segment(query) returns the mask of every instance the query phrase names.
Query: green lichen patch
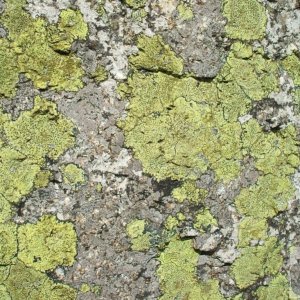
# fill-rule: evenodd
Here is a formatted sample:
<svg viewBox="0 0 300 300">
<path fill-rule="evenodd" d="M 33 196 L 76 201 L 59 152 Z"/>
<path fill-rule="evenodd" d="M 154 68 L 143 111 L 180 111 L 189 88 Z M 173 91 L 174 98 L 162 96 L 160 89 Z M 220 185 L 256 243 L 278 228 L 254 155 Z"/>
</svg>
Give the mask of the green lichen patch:
<svg viewBox="0 0 300 300">
<path fill-rule="evenodd" d="M 104 81 L 108 79 L 108 73 L 105 68 L 104 66 L 100 65 L 99 66 L 98 65 L 96 69 L 91 75 L 91 76 L 96 82 L 100 82 Z"/>
<path fill-rule="evenodd" d="M 291 125 L 289 125 L 285 128 L 275 133 L 271 132 L 267 133 L 263 132 L 257 121 L 253 119 L 244 124 L 242 137 L 243 143 L 244 153 L 250 155 L 256 159 L 256 168 L 266 174 L 273 174 L 278 177 L 293 174 L 300 162 L 299 157 L 299 142 L 297 136 L 297 131 L 295 127 Z"/>
<path fill-rule="evenodd" d="M 226 32 L 229 37 L 234 39 L 247 40 L 252 40 L 261 39 L 264 37 L 267 23 L 267 18 L 264 6 L 260 2 L 256 0 L 224 0 L 223 14 L 227 19 Z"/>
<path fill-rule="evenodd" d="M 286 210 L 288 205 L 288 201 L 293 197 L 294 193 L 294 189 L 293 185 L 291 181 L 288 177 L 277 177 L 276 175 L 270 174 L 265 176 L 261 176 L 258 180 L 256 184 L 247 188 L 242 189 L 240 193 L 236 198 L 235 203 L 237 208 L 239 212 L 245 215 L 250 217 L 263 219 L 264 218 L 273 217 L 278 214 L 278 212 Z"/>
<path fill-rule="evenodd" d="M 0 171 L 0 193 L 4 198 L 6 200 L 12 203 L 18 203 L 22 196 L 29 194 L 32 190 L 34 186 L 34 182 L 36 177 L 40 170 L 40 166 L 30 160 L 26 159 L 26 156 L 15 150 L 9 147 L 0 148 L 0 156 L 1 160 Z"/>
<path fill-rule="evenodd" d="M 37 188 L 43 188 L 47 186 L 48 184 L 52 173 L 48 170 L 41 170 L 37 175 L 34 182 L 34 186 Z"/>
<path fill-rule="evenodd" d="M 80 59 L 76 58 L 73 54 L 65 55 L 60 54 L 57 50 L 62 51 L 68 51 L 74 39 L 86 37 L 87 31 L 87 26 L 83 21 L 81 14 L 79 12 L 68 10 L 61 12 L 60 21 L 57 25 L 48 26 L 45 20 L 41 18 L 33 19 L 23 8 L 26 3 L 26 0 L 7 0 L 5 11 L 0 17 L 0 21 L 8 31 L 8 40 L 1 39 L 0 48 L 0 69 L 2 74 L 6 74 L 5 79 L 0 79 L 0 93 L 5 96 L 10 97 L 15 95 L 15 85 L 18 79 L 19 73 L 24 73 L 27 77 L 31 79 L 36 87 L 42 89 L 49 87 L 58 90 L 75 91 L 83 86 L 81 79 L 83 72 Z"/>
<path fill-rule="evenodd" d="M 5 300 L 12 300 L 10 295 L 5 286 L 1 284 L 0 287 L 0 299 Z"/>
<path fill-rule="evenodd" d="M 239 288 L 244 288 L 248 287 L 253 284 L 259 279 L 267 275 L 275 275 L 279 271 L 281 267 L 283 262 L 283 258 L 280 253 L 282 249 L 282 245 L 278 244 L 277 238 L 272 237 L 265 241 L 265 245 L 254 247 L 246 247 L 241 250 L 241 256 L 236 259 L 232 267 L 232 273 Z"/>
<path fill-rule="evenodd" d="M 0 223 L 5 223 L 11 219 L 12 215 L 11 205 L 0 193 Z"/>
<path fill-rule="evenodd" d="M 147 231 L 145 234 L 145 227 L 146 223 L 145 220 L 142 220 L 136 219 L 127 224 L 126 230 L 128 235 L 131 239 L 131 249 L 135 251 L 144 251 L 149 249 L 151 244 L 150 241 L 150 235 Z"/>
<path fill-rule="evenodd" d="M 189 5 L 185 3 L 180 3 L 177 7 L 178 14 L 180 19 L 184 21 L 188 21 L 193 19 L 194 15 L 193 11 Z"/>
<path fill-rule="evenodd" d="M 193 225 L 195 229 L 202 233 L 206 232 L 210 228 L 218 226 L 218 223 L 214 216 L 210 213 L 209 209 L 205 208 L 196 215 L 194 225 Z"/>
<path fill-rule="evenodd" d="M 229 54 L 225 65 L 217 76 L 217 80 L 221 81 L 221 88 L 222 86 L 222 80 L 226 81 L 225 88 L 228 84 L 227 81 L 234 82 L 238 87 L 233 88 L 239 92 L 239 87 L 246 96 L 252 100 L 260 100 L 267 96 L 270 92 L 278 90 L 279 81 L 278 79 L 279 73 L 278 64 L 274 61 L 269 59 L 265 59 L 259 50 L 254 54 L 247 45 L 240 43 L 233 43 L 232 50 Z M 222 100 L 222 95 L 219 96 Z"/>
<path fill-rule="evenodd" d="M 144 7 L 147 1 L 148 0 L 124 0 L 125 3 L 130 7 L 134 9 L 138 9 Z"/>
<path fill-rule="evenodd" d="M 180 180 L 193 180 L 197 178 L 211 166 L 217 173 L 218 177 L 227 180 L 236 176 L 239 172 L 239 161 L 241 154 L 239 150 L 239 138 L 241 129 L 239 123 L 227 123 L 223 118 L 223 113 L 214 110 L 213 103 L 211 105 L 204 101 L 198 102 L 201 98 L 201 91 L 196 80 L 189 78 L 180 79 L 161 73 L 153 74 L 146 76 L 136 72 L 129 82 L 132 92 L 132 97 L 126 122 L 121 125 L 125 131 L 126 145 L 133 148 L 137 158 L 141 160 L 145 171 L 153 175 L 159 180 L 170 178 Z"/>
<path fill-rule="evenodd" d="M 17 252 L 17 227 L 15 224 L 11 223 L 8 223 L 4 224 L 0 224 L 0 264 L 2 265 L 6 265 L 10 264 L 12 260 L 15 256 Z"/>
<path fill-rule="evenodd" d="M 61 168 L 62 170 L 63 178 L 63 182 L 66 184 L 73 185 L 71 186 L 76 186 L 84 184 L 86 181 L 84 170 L 74 164 L 67 164 Z"/>
<path fill-rule="evenodd" d="M 258 288 L 255 294 L 256 294 L 259 300 L 274 300 L 274 299 L 278 300 L 297 299 L 294 294 L 294 298 L 289 296 L 292 296 L 292 291 L 291 293 L 290 285 L 288 280 L 284 275 L 280 274 L 279 275 L 272 279 L 270 283 L 265 287 L 263 286 Z"/>
<path fill-rule="evenodd" d="M 32 191 L 34 187 L 44 187 L 48 184 L 49 178 L 49 171 L 42 169 L 46 157 L 53 159 L 57 159 L 66 150 L 74 144 L 73 125 L 71 122 L 58 112 L 55 104 L 39 97 L 35 97 L 35 105 L 32 110 L 22 112 L 19 117 L 15 121 L 11 121 L 9 115 L 1 114 L 0 129 L 2 140 L 0 144 L 0 156 L 1 160 L 0 171 L 0 194 L 5 199 L 1 201 L 4 212 L 9 213 L 5 200 L 13 203 L 18 203 L 23 196 L 28 194 Z"/>
<path fill-rule="evenodd" d="M 219 300 L 223 299 L 219 291 L 218 281 L 213 279 L 203 282 L 198 281 L 196 277 L 195 268 L 198 259 L 198 255 L 193 249 L 191 240 L 180 240 L 173 238 L 165 250 L 160 255 L 159 259 L 160 265 L 157 271 L 157 274 L 159 278 L 161 289 L 163 293 L 161 300 L 172 299 L 206 300 Z"/>
<path fill-rule="evenodd" d="M 21 261 L 17 261 L 11 266 L 9 275 L 3 283 L 10 295 L 12 300 L 30 299 L 31 300 L 76 300 L 76 290 L 68 286 L 59 283 L 55 283 L 46 276 L 46 274 L 25 266 Z"/>
<path fill-rule="evenodd" d="M 48 31 L 49 37 L 49 42 L 51 47 L 56 51 L 69 52 L 73 42 L 78 39 L 85 39 L 87 35 L 88 31 L 88 27 L 84 20 L 82 15 L 80 11 L 76 11 L 68 9 L 61 12 L 58 24 L 50 26 Z"/>
<path fill-rule="evenodd" d="M 300 61 L 299 57 L 294 54 L 285 58 L 282 62 L 282 64 L 284 68 L 292 78 L 294 82 L 295 85 L 299 86 L 300 84 Z"/>
<path fill-rule="evenodd" d="M 142 163 L 145 171 L 160 180 L 168 178 L 185 181 L 196 179 L 208 169 L 214 170 L 217 180 L 229 181 L 238 176 L 241 170 L 240 162 L 246 154 L 244 148 L 253 141 L 253 136 L 247 136 L 247 125 L 243 128 L 238 121 L 238 117 L 246 114 L 251 107 L 253 101 L 261 100 L 271 92 L 278 90 L 278 66 L 276 62 L 264 58 L 260 51 L 255 52 L 247 46 L 241 43 L 235 43 L 225 65 L 215 79 L 211 82 L 200 82 L 192 78 L 180 78 L 158 72 L 145 75 L 136 71 L 128 80 L 127 86 L 120 87 L 121 95 L 131 97 L 127 119 L 119 124 L 125 132 L 125 142 L 127 146 L 133 148 L 135 155 Z M 291 127 L 288 134 L 282 134 L 285 140 L 294 138 Z M 286 152 L 281 152 L 282 159 L 286 159 Z M 263 132 L 263 139 L 267 140 L 267 135 Z M 291 156 L 295 165 L 296 158 Z M 242 137 L 248 139 L 243 141 Z M 269 156 L 265 156 L 266 161 Z"/>
<path fill-rule="evenodd" d="M 156 35 L 149 37 L 145 35 L 141 35 L 138 39 L 137 46 L 139 49 L 138 55 L 131 56 L 129 60 L 131 64 L 137 68 L 155 71 L 164 71 L 169 72 L 175 74 L 181 74 L 183 70 L 183 62 L 182 58 L 177 57 L 175 53 L 167 44 L 166 45 L 160 35 Z"/>
<path fill-rule="evenodd" d="M 11 97 L 14 95 L 15 91 L 15 85 L 17 84 L 19 77 L 19 67 L 17 63 L 17 56 L 13 49 L 12 50 L 8 41 L 2 38 L 1 40 L 0 38 L 0 71 L 1 75 L 0 80 L 0 94 L 1 94 L 6 97 Z"/>
<path fill-rule="evenodd" d="M 74 259 L 76 254 L 76 233 L 72 224 L 60 222 L 53 216 L 47 215 L 41 218 L 36 224 L 26 224 L 18 227 L 18 237 L 19 247 L 18 258 L 28 266 L 32 267 L 40 271 L 52 270 L 59 265 L 70 266 L 74 263 Z"/>
<path fill-rule="evenodd" d="M 17 150 L 24 155 L 41 164 L 45 157 L 53 159 L 57 159 L 63 152 L 74 144 L 74 137 L 72 132 L 74 125 L 67 119 L 57 111 L 56 104 L 36 96 L 35 101 L 35 105 L 33 109 L 29 111 L 22 112 L 19 118 L 15 121 L 5 123 L 4 127 L 5 133 L 9 141 L 10 146 Z"/>
<path fill-rule="evenodd" d="M 177 201 L 181 203 L 185 200 L 192 201 L 190 202 L 198 203 L 204 199 L 207 195 L 207 191 L 205 189 L 201 189 L 196 187 L 195 182 L 191 181 L 186 181 L 180 187 L 173 189 L 172 194 L 172 195 Z"/>
<path fill-rule="evenodd" d="M 246 217 L 240 222 L 239 227 L 239 237 L 238 235 L 239 242 L 238 246 L 241 247 L 245 247 L 250 246 L 250 242 L 253 240 L 257 241 L 266 240 L 267 236 L 267 223 L 265 219 L 258 219 L 251 217 Z"/>
</svg>

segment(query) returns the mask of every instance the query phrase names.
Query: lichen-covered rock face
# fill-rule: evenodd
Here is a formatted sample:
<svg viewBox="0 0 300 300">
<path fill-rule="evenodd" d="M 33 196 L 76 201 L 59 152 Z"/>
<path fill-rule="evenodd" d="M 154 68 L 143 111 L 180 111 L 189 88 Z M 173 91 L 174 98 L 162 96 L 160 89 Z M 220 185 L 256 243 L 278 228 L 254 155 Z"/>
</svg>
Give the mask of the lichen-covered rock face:
<svg viewBox="0 0 300 300">
<path fill-rule="evenodd" d="M 18 228 L 18 258 L 27 266 L 32 267 L 37 270 L 42 271 L 52 270 L 59 265 L 66 266 L 71 266 L 74 262 L 76 251 L 76 234 L 73 226 L 69 223 L 59 223 L 54 216 L 43 216 L 37 224 L 29 224 L 23 225 Z"/>
<path fill-rule="evenodd" d="M 0 2 L 0 290 L 0 299 L 20 300 L 188 299 L 192 300 L 223 299 L 241 300 L 298 299 L 300 292 L 300 255 L 299 218 L 300 178 L 299 172 L 300 52 L 299 6 L 295 0 L 213 0 L 209 1 L 185 0 L 6 0 Z"/>
<path fill-rule="evenodd" d="M 263 4 L 256 0 L 225 0 L 224 3 L 223 14 L 227 19 L 226 32 L 229 37 L 234 39 L 247 40 L 258 40 L 263 38 L 265 34 L 266 29 L 267 19 L 266 13 Z"/>
<path fill-rule="evenodd" d="M 10 0 L 6 2 L 6 7 L 4 12 L 1 16 L 0 21 L 8 32 L 8 39 L 1 39 L 0 55 L 1 65 L 1 73 L 5 75 L 0 83 L 0 93 L 7 97 L 15 96 L 15 86 L 18 80 L 19 73 L 23 73 L 32 80 L 37 88 L 44 89 L 48 87 L 58 90 L 75 91 L 83 86 L 81 79 L 83 75 L 80 60 L 73 55 L 63 55 L 58 52 L 69 52 L 73 41 L 76 39 L 85 39 L 88 29 L 80 13 L 72 10 L 66 10 L 61 13 L 60 18 L 57 25 L 48 26 L 43 18 L 33 19 L 23 8 L 27 1 Z"/>
<path fill-rule="evenodd" d="M 159 258 L 160 266 L 157 272 L 161 283 L 161 287 L 164 294 L 160 299 L 171 299 L 178 298 L 196 300 L 196 299 L 203 300 L 219 300 L 224 299 L 218 289 L 218 282 L 214 280 L 211 280 L 204 283 L 200 283 L 196 280 L 195 273 L 195 266 L 199 257 L 192 247 L 191 240 L 182 241 L 173 239 Z"/>
</svg>

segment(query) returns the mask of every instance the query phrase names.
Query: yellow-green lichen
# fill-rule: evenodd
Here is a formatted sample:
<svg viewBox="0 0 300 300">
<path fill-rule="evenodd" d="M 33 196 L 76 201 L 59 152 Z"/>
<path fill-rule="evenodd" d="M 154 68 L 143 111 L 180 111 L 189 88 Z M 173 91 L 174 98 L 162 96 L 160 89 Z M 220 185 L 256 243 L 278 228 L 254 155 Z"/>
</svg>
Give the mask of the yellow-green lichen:
<svg viewBox="0 0 300 300">
<path fill-rule="evenodd" d="M 281 176 L 281 177 L 271 174 L 259 177 L 257 183 L 247 188 L 242 189 L 240 193 L 236 198 L 235 203 L 237 207 L 239 212 L 247 216 L 255 218 L 265 218 L 272 217 L 278 214 L 278 212 L 286 210 L 288 205 L 288 201 L 291 199 L 294 194 L 294 189 L 293 184 L 289 178 Z"/>
<path fill-rule="evenodd" d="M 3 223 L 5 223 L 11 219 L 12 213 L 11 205 L 0 193 L 0 224 Z"/>
<path fill-rule="evenodd" d="M 125 141 L 127 146 L 133 148 L 136 157 L 141 160 L 145 171 L 160 180 L 168 178 L 180 180 L 195 180 L 208 169 L 213 169 L 218 180 L 229 181 L 237 177 L 240 172 L 240 162 L 245 154 L 243 150 L 246 141 L 241 138 L 243 129 L 238 121 L 238 117 L 244 115 L 251 107 L 251 101 L 260 100 L 267 96 L 270 92 L 278 90 L 278 67 L 275 62 L 264 58 L 260 52 L 253 53 L 243 44 L 239 43 L 233 45 L 226 63 L 216 78 L 211 82 L 200 82 L 192 78 L 180 78 L 158 72 L 146 75 L 136 71 L 128 80 L 128 85 L 126 89 L 122 88 L 123 96 L 129 95 L 131 99 L 127 119 L 119 124 L 125 130 Z M 243 49 L 244 55 L 239 55 L 237 49 Z M 268 136 L 264 132 L 264 137 Z"/>
<path fill-rule="evenodd" d="M 68 51 L 74 39 L 86 37 L 87 31 L 87 26 L 83 21 L 81 14 L 78 12 L 70 10 L 62 11 L 59 23 L 55 25 L 48 26 L 45 20 L 41 18 L 33 19 L 23 8 L 26 3 L 26 0 L 7 0 L 5 10 L 0 18 L 0 22 L 8 31 L 8 39 L 1 39 L 0 46 L 0 72 L 5 75 L 0 81 L 0 93 L 7 97 L 15 96 L 15 85 L 18 79 L 19 73 L 23 73 L 34 82 L 35 87 L 42 89 L 49 87 L 58 90 L 76 91 L 83 86 L 81 79 L 83 72 L 80 59 L 76 58 L 73 54 L 63 55 L 56 51 Z"/>
<path fill-rule="evenodd" d="M 10 295 L 12 300 L 21 300 L 25 299 L 36 300 L 76 300 L 76 290 L 68 286 L 59 283 L 55 283 L 43 273 L 35 270 L 31 268 L 27 267 L 20 261 L 16 261 L 11 265 L 9 275 L 3 283 Z"/>
<path fill-rule="evenodd" d="M 137 68 L 141 69 L 145 69 L 155 71 L 166 71 L 175 74 L 181 74 L 183 70 L 183 62 L 182 58 L 177 57 L 176 55 L 167 44 L 166 45 L 160 35 L 156 35 L 149 37 L 145 35 L 141 35 L 138 39 L 137 46 L 139 49 L 139 53 L 136 55 L 130 57 L 130 63 Z"/>
<path fill-rule="evenodd" d="M 99 67 L 98 65 L 96 69 L 91 75 L 91 76 L 96 82 L 100 82 L 104 81 L 108 79 L 108 73 L 105 68 L 104 66 L 99 65 Z"/>
<path fill-rule="evenodd" d="M 180 19 L 184 21 L 188 21 L 193 19 L 194 15 L 193 11 L 189 5 L 185 3 L 180 3 L 177 7 L 177 9 Z"/>
<path fill-rule="evenodd" d="M 275 275 L 279 271 L 281 267 L 283 262 L 283 258 L 280 253 L 282 249 L 282 245 L 279 244 L 276 238 L 272 237 L 265 241 L 265 244 L 261 246 L 241 248 L 241 256 L 236 259 L 232 267 L 232 273 L 239 288 L 243 289 L 255 283 L 259 279 L 267 275 Z"/>
<path fill-rule="evenodd" d="M 28 266 L 32 267 L 40 271 L 52 270 L 59 265 L 70 266 L 74 263 L 76 252 L 76 233 L 72 224 L 60 222 L 53 216 L 45 215 L 35 224 L 26 224 L 18 227 L 18 243 L 19 247 L 18 252 L 18 258 Z"/>
<path fill-rule="evenodd" d="M 73 185 L 71 186 L 76 186 L 84 184 L 86 182 L 84 170 L 74 164 L 67 164 L 60 169 L 62 169 L 63 181 L 66 184 Z"/>
<path fill-rule="evenodd" d="M 267 223 L 265 219 L 257 219 L 253 217 L 246 217 L 240 222 L 239 227 L 239 233 L 238 239 L 239 237 L 239 242 L 238 246 L 241 247 L 245 247 L 250 246 L 250 242 L 253 240 L 257 241 L 266 240 L 267 236 Z"/>
<path fill-rule="evenodd" d="M 172 216 L 168 216 L 166 220 L 164 225 L 167 230 L 172 230 L 176 228 L 180 223 L 180 222 L 177 218 Z"/>
<path fill-rule="evenodd" d="M 124 0 L 125 3 L 130 7 L 134 9 L 138 9 L 144 7 L 147 1 L 148 0 Z"/>
<path fill-rule="evenodd" d="M 290 300 L 294 299 L 294 300 L 298 299 L 297 296 L 292 293 L 288 279 L 284 276 L 284 275 L 280 274 L 271 280 L 271 282 L 267 285 L 269 286 L 262 286 L 258 288 L 255 294 L 257 295 L 258 299 L 259 300 Z"/>
<path fill-rule="evenodd" d="M 257 0 L 224 0 L 224 4 L 223 13 L 227 19 L 226 32 L 229 37 L 235 39 L 248 40 L 252 40 L 261 39 L 264 37 L 267 23 L 267 18 L 264 6 Z"/>
<path fill-rule="evenodd" d="M 5 286 L 1 284 L 0 287 L 0 299 L 3 300 L 12 300 L 12 299 L 10 295 Z"/>
<path fill-rule="evenodd" d="M 42 188 L 47 186 L 49 182 L 51 176 L 51 172 L 48 170 L 41 170 L 36 176 L 34 183 L 34 186 L 37 188 Z"/>
<path fill-rule="evenodd" d="M 150 241 L 150 235 L 148 232 L 144 233 L 146 224 L 145 220 L 142 220 L 136 219 L 127 224 L 126 230 L 129 237 L 130 237 L 132 245 L 131 244 L 131 249 L 135 251 L 144 251 L 149 249 L 151 244 Z"/>
<path fill-rule="evenodd" d="M 4 224 L 0 224 L 0 264 L 3 265 L 7 265 L 11 263 L 11 261 L 15 256 L 17 252 L 17 227 L 15 224 L 11 223 L 8 223 Z"/>
<path fill-rule="evenodd" d="M 213 227 L 219 226 L 218 225 L 218 223 L 214 216 L 210 213 L 209 209 L 205 208 L 197 214 L 195 220 L 194 224 L 194 228 L 198 230 L 202 233 Z"/>
<path fill-rule="evenodd" d="M 295 85 L 299 86 L 300 84 L 300 61 L 299 57 L 294 54 L 285 58 L 282 62 L 282 64 L 284 68 L 292 78 Z"/>
<path fill-rule="evenodd" d="M 160 265 L 157 271 L 157 274 L 159 278 L 161 290 L 162 290 L 163 294 L 160 299 L 163 300 L 179 299 L 200 300 L 221 300 L 223 298 L 219 291 L 218 281 L 213 279 L 203 282 L 198 281 L 196 277 L 196 272 L 195 268 L 198 260 L 198 255 L 193 249 L 191 240 L 179 240 L 174 237 L 164 251 L 160 255 L 159 259 Z"/>
<path fill-rule="evenodd" d="M 72 9 L 68 9 L 62 11 L 60 15 L 59 21 L 57 25 L 51 25 L 49 28 L 49 42 L 51 47 L 56 51 L 69 52 L 73 42 L 77 39 L 85 39 L 87 35 L 88 31 L 88 25 L 84 22 L 82 14 L 78 11 L 70 10 Z"/>
<path fill-rule="evenodd" d="M 11 121 L 9 115 L 2 115 L 0 126 L 1 135 L 3 139 L 0 145 L 0 156 L 1 160 L 0 171 L 0 193 L 3 199 L 1 206 L 7 207 L 5 200 L 14 203 L 19 202 L 22 196 L 29 194 L 34 187 L 43 187 L 47 185 L 49 172 L 41 169 L 45 161 L 46 157 L 53 159 L 57 159 L 63 152 L 74 144 L 73 128 L 73 124 L 57 111 L 56 104 L 36 96 L 35 105 L 32 110 L 22 112 L 15 121 Z"/>
<path fill-rule="evenodd" d="M 5 123 L 4 126 L 5 133 L 9 141 L 9 145 L 19 152 L 37 162 L 43 161 L 45 157 L 56 159 L 68 148 L 74 145 L 74 137 L 72 132 L 74 125 L 61 114 L 57 110 L 56 104 L 36 96 L 34 108 L 29 111 L 22 112 L 19 118 L 15 121 Z"/>
<path fill-rule="evenodd" d="M 181 203 L 185 200 L 192 201 L 190 202 L 198 203 L 204 199 L 207 195 L 207 191 L 204 189 L 197 188 L 195 182 L 191 181 L 186 181 L 180 187 L 173 189 L 172 194 L 172 195 L 177 201 Z"/>
</svg>

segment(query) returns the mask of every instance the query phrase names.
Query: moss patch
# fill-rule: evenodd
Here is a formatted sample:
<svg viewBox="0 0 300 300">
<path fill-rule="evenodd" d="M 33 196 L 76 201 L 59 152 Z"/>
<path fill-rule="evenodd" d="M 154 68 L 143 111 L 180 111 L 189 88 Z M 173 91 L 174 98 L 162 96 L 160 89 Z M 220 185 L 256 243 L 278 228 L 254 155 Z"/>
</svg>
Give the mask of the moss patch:
<svg viewBox="0 0 300 300">
<path fill-rule="evenodd" d="M 18 237 L 19 247 L 18 258 L 25 263 L 25 265 L 32 267 L 40 271 L 52 270 L 59 265 L 70 266 L 74 263 L 76 252 L 76 233 L 72 224 L 59 222 L 57 220 L 54 216 L 44 216 L 35 224 L 27 224 L 23 225 L 18 228 Z"/>
</svg>

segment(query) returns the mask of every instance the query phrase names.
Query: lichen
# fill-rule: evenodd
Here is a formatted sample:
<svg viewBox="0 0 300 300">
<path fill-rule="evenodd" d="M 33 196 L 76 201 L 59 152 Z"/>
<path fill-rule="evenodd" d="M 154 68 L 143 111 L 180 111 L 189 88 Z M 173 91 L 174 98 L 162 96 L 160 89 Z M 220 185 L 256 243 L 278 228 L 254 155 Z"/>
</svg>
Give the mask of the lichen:
<svg viewBox="0 0 300 300">
<path fill-rule="evenodd" d="M 125 96 L 129 95 L 131 99 L 126 120 L 119 123 L 125 132 L 125 141 L 127 146 L 133 148 L 135 155 L 142 163 L 145 171 L 160 180 L 168 178 L 185 181 L 197 179 L 202 174 L 209 169 L 213 169 L 218 180 L 229 181 L 237 177 L 241 169 L 240 162 L 245 154 L 243 149 L 248 140 L 242 140 L 241 136 L 247 137 L 238 121 L 238 117 L 245 115 L 251 107 L 252 101 L 258 101 L 267 96 L 270 92 L 278 90 L 278 66 L 276 62 L 264 58 L 260 50 L 250 52 L 249 47 L 237 42 L 232 48 L 226 63 L 216 78 L 211 82 L 200 82 L 192 78 L 179 78 L 159 72 L 147 74 L 136 72 L 129 78 L 127 88 L 122 87 L 121 95 Z M 268 136 L 264 132 L 263 139 Z M 146 65 L 146 69 L 151 69 Z M 252 135 L 249 139 L 253 139 Z"/>
<path fill-rule="evenodd" d="M 197 188 L 195 182 L 191 181 L 186 181 L 180 187 L 173 189 L 172 194 L 172 195 L 177 201 L 181 203 L 185 200 L 187 200 L 191 202 L 198 203 L 204 199 L 207 195 L 207 191 L 204 189 Z"/>
<path fill-rule="evenodd" d="M 155 71 L 164 71 L 169 72 L 175 74 L 181 74 L 183 70 L 183 62 L 182 58 L 177 57 L 176 55 L 167 44 L 166 45 L 160 35 L 155 35 L 151 37 L 144 35 L 140 35 L 137 42 L 137 46 L 140 50 L 138 54 L 130 57 L 131 64 L 137 68 L 141 69 L 145 69 Z"/>
<path fill-rule="evenodd" d="M 72 122 L 67 119 L 61 114 L 57 110 L 56 104 L 36 96 L 34 108 L 29 111 L 22 112 L 20 116 L 17 120 L 5 123 L 4 126 L 5 133 L 9 141 L 10 146 L 24 155 L 30 158 L 37 163 L 41 163 L 47 157 L 53 159 L 57 159 L 63 152 L 74 144 L 74 137 L 72 131 L 74 126 Z"/>
<path fill-rule="evenodd" d="M 10 268 L 9 276 L 7 278 L 3 283 L 10 295 L 12 300 L 30 299 L 31 300 L 76 300 L 76 290 L 68 286 L 59 283 L 55 283 L 43 273 L 35 270 L 31 268 L 27 267 L 20 261 L 16 261 Z"/>
<path fill-rule="evenodd" d="M 219 291 L 218 281 L 214 279 L 207 280 L 206 282 L 201 282 L 197 280 L 195 269 L 199 255 L 193 249 L 191 240 L 179 240 L 174 237 L 164 251 L 160 254 L 159 259 L 160 265 L 157 271 L 157 274 L 160 282 L 160 286 L 163 293 L 160 300 L 173 299 L 206 300 L 219 300 L 223 299 Z"/>
<path fill-rule="evenodd" d="M 288 177 L 278 176 L 272 174 L 268 174 L 270 175 L 260 176 L 256 184 L 249 187 L 241 190 L 240 194 L 236 197 L 235 202 L 237 208 L 239 212 L 247 216 L 260 219 L 264 218 L 273 217 L 282 211 L 287 210 L 288 202 L 294 194 L 294 189 L 293 185 L 291 181 Z"/>
<path fill-rule="evenodd" d="M 144 251 L 149 249 L 151 244 L 150 241 L 150 235 L 147 231 L 145 234 L 145 227 L 146 223 L 145 220 L 142 220 L 136 219 L 127 224 L 126 230 L 129 237 L 130 237 L 132 245 L 131 244 L 131 249 L 135 251 Z"/>
<path fill-rule="evenodd" d="M 227 19 L 227 24 L 225 28 L 227 34 L 230 38 L 244 40 L 252 40 L 261 39 L 264 37 L 267 23 L 267 18 L 264 6 L 260 2 L 256 0 L 224 0 L 223 14 Z"/>
<path fill-rule="evenodd" d="M 104 81 L 108 79 L 108 73 L 105 68 L 104 66 L 100 65 L 99 66 L 98 65 L 96 69 L 91 75 L 91 77 L 98 83 Z"/>
<path fill-rule="evenodd" d="M 61 12 L 58 24 L 50 26 L 48 30 L 49 40 L 50 46 L 56 51 L 69 52 L 73 42 L 78 39 L 85 39 L 87 35 L 88 31 L 88 27 L 84 20 L 82 15 L 79 11 L 75 11 L 70 9 L 68 9 Z"/>
<path fill-rule="evenodd" d="M 45 187 L 48 182 L 49 171 L 42 169 L 46 158 L 57 159 L 63 152 L 74 144 L 73 128 L 74 126 L 71 122 L 58 112 L 56 104 L 36 96 L 33 110 L 22 112 L 16 120 L 12 122 L 9 115 L 1 115 L 0 126 L 1 135 L 3 140 L 0 145 L 0 156 L 1 160 L 0 171 L 0 194 L 3 198 L 1 206 L 2 206 L 8 217 L 8 209 L 5 200 L 14 203 L 18 203 L 22 197 L 30 193 L 34 187 Z"/>
<path fill-rule="evenodd" d="M 258 288 L 255 294 L 257 295 L 258 299 L 259 300 L 271 300 L 275 299 L 278 300 L 297 299 L 296 295 L 292 295 L 292 293 L 288 279 L 284 276 L 284 275 L 280 274 L 271 280 L 271 282 L 267 285 L 269 286 L 262 286 Z"/>
<path fill-rule="evenodd" d="M 12 260 L 15 256 L 17 252 L 17 239 L 16 235 L 17 235 L 16 231 L 17 227 L 15 224 L 11 223 L 8 223 L 4 224 L 0 224 L 0 264 L 2 265 L 6 265 L 10 264 Z"/>
<path fill-rule="evenodd" d="M 85 38 L 87 31 L 87 26 L 84 22 L 80 13 L 76 11 L 68 10 L 61 12 L 59 24 L 48 26 L 45 20 L 41 18 L 33 19 L 23 8 L 26 3 L 26 0 L 7 0 L 5 11 L 0 17 L 0 21 L 8 32 L 8 39 L 1 39 L 0 46 L 0 69 L 1 73 L 6 75 L 0 81 L 0 93 L 7 97 L 15 96 L 15 84 L 17 83 L 19 73 L 23 73 L 32 80 L 35 86 L 40 89 L 44 89 L 48 87 L 58 90 L 75 91 L 83 86 L 81 79 L 83 72 L 80 59 L 76 58 L 74 54 L 63 55 L 56 51 L 68 51 L 73 41 L 78 38 Z"/>
<path fill-rule="evenodd" d="M 70 266 L 74 263 L 76 252 L 76 233 L 72 224 L 60 222 L 53 216 L 45 215 L 35 224 L 26 224 L 18 227 L 18 246 L 19 244 L 18 258 L 28 266 L 40 271 L 52 270 L 59 265 Z"/>
<path fill-rule="evenodd" d="M 63 178 L 63 182 L 72 186 L 76 186 L 84 184 L 86 181 L 84 170 L 74 164 L 67 164 L 61 168 L 62 170 Z"/>
<path fill-rule="evenodd" d="M 177 7 L 177 9 L 180 19 L 184 21 L 188 21 L 193 19 L 194 15 L 193 11 L 189 5 L 185 3 L 180 3 Z"/>
<path fill-rule="evenodd" d="M 239 242 L 238 246 L 241 247 L 245 247 L 250 246 L 250 243 L 252 240 L 257 241 L 262 241 L 266 240 L 267 236 L 267 223 L 265 219 L 257 219 L 253 217 L 246 217 L 240 222 L 239 226 L 239 230 L 238 235 Z"/>
<path fill-rule="evenodd" d="M 292 78 L 294 83 L 296 86 L 300 86 L 300 60 L 298 56 L 295 55 L 297 54 L 293 54 L 286 57 L 282 62 L 282 64 L 284 68 Z"/>
<path fill-rule="evenodd" d="M 275 237 L 271 237 L 266 240 L 264 245 L 260 246 L 252 247 L 246 247 L 241 249 L 241 256 L 235 260 L 231 269 L 237 285 L 239 288 L 243 289 L 253 284 L 259 279 L 267 275 L 275 275 L 279 271 L 281 267 L 283 262 L 283 258 L 280 253 L 282 249 L 282 245 L 278 243 L 277 239 Z"/>
<path fill-rule="evenodd" d="M 144 7 L 147 1 L 148 0 L 124 0 L 125 3 L 130 7 L 134 9 L 138 9 Z"/>
<path fill-rule="evenodd" d="M 214 216 L 210 213 L 209 209 L 205 208 L 196 215 L 194 225 L 193 225 L 195 229 L 202 233 L 206 232 L 210 228 L 218 226 L 218 223 Z"/>
</svg>

